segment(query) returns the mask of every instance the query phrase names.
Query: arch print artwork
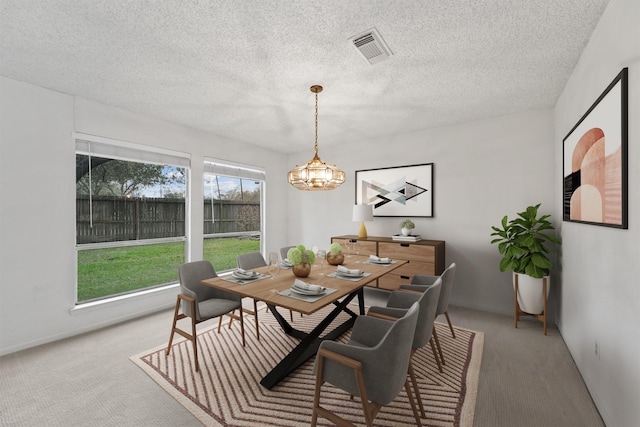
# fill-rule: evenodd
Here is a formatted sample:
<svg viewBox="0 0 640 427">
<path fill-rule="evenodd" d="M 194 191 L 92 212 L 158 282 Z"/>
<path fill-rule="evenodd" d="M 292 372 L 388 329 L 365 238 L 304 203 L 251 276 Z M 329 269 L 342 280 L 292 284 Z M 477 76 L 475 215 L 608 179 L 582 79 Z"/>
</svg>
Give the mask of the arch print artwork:
<svg viewBox="0 0 640 427">
<path fill-rule="evenodd" d="M 628 99 L 627 68 L 624 68 L 563 140 L 563 220 L 627 229 L 628 225 L 627 214 L 627 180 Z"/>
</svg>

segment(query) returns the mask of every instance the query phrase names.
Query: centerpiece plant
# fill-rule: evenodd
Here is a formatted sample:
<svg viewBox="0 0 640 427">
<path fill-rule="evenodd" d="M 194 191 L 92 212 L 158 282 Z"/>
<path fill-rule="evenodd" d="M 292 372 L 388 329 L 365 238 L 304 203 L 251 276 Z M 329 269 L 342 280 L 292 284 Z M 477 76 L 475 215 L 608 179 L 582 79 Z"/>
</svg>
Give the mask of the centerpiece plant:
<svg viewBox="0 0 640 427">
<path fill-rule="evenodd" d="M 329 250 L 326 257 L 327 261 L 330 265 L 341 265 L 344 261 L 344 256 L 342 252 L 342 246 L 338 243 L 333 243 L 329 246 Z"/>
<path fill-rule="evenodd" d="M 304 246 L 300 244 L 290 249 L 287 253 L 287 258 L 292 265 L 292 272 L 299 277 L 306 277 L 310 274 L 311 266 L 315 261 L 315 254 Z"/>
</svg>

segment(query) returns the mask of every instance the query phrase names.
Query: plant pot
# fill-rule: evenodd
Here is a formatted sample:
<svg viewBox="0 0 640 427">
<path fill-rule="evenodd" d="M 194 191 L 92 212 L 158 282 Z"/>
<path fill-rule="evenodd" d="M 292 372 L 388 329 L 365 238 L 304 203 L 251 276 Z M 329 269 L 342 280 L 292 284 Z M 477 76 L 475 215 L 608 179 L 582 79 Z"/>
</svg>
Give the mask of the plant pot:
<svg viewBox="0 0 640 427">
<path fill-rule="evenodd" d="M 515 276 L 518 275 L 518 305 L 523 312 L 531 314 L 541 314 L 544 310 L 543 279 L 534 278 L 525 274 L 513 273 L 513 285 L 515 291 Z M 550 280 L 548 276 L 546 276 L 547 282 L 547 297 L 550 292 Z"/>
<path fill-rule="evenodd" d="M 302 263 L 304 264 L 300 264 L 292 266 L 292 270 L 293 274 L 297 277 L 302 277 L 300 278 L 308 277 L 311 271 L 311 265 L 308 263 Z"/>
<path fill-rule="evenodd" d="M 407 236 L 411 235 L 412 229 L 406 228 L 402 228 L 401 231 L 402 235 Z"/>
<path fill-rule="evenodd" d="M 341 265 L 344 261 L 344 256 L 341 251 L 336 253 L 332 252 L 328 252 L 326 256 L 327 263 L 331 265 Z"/>
</svg>

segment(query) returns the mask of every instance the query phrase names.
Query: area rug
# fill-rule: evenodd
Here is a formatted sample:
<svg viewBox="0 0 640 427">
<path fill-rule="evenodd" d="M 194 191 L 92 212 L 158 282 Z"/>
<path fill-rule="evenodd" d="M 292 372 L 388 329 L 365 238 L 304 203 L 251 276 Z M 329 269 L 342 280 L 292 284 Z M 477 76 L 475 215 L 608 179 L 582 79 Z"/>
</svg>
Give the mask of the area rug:
<svg viewBox="0 0 640 427">
<path fill-rule="evenodd" d="M 269 391 L 259 384 L 261 378 L 296 344 L 296 340 L 284 334 L 274 318 L 268 312 L 260 314 L 260 341 L 256 339 L 253 318 L 245 317 L 246 346 L 242 347 L 239 321 L 217 333 L 217 326 L 211 326 L 198 331 L 198 350 L 200 372 L 194 372 L 192 346 L 187 340 L 175 342 L 168 358 L 165 344 L 132 357 L 130 359 L 206 426 L 297 426 L 310 424 L 315 381 L 312 371 L 313 358 Z M 452 339 L 448 326 L 435 323 L 445 358 L 444 373 L 439 372 L 429 345 L 414 354 L 414 364 L 426 414 L 422 421 L 427 426 L 472 427 L 484 335 L 480 332 L 455 327 L 456 339 Z M 321 405 L 358 425 L 365 425 L 358 398 L 351 400 L 348 394 L 326 383 L 321 394 Z M 404 389 L 392 403 L 382 408 L 375 421 L 376 425 L 385 426 L 415 425 L 415 421 Z M 327 312 L 320 311 L 312 315 L 301 317 L 294 315 L 294 327 L 309 331 Z M 327 420 L 319 419 L 318 426 L 331 426 Z M 345 318 L 339 316 L 335 322 L 342 322 Z M 339 340 L 348 341 L 348 333 Z M 167 332 L 170 328 L 170 319 L 167 319 Z"/>
</svg>

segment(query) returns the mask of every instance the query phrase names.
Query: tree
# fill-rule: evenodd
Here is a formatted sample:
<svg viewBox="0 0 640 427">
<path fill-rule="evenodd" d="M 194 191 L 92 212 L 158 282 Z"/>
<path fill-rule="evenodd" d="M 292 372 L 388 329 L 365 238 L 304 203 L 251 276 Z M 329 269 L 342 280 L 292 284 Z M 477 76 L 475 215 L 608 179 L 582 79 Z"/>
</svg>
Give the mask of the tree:
<svg viewBox="0 0 640 427">
<path fill-rule="evenodd" d="M 142 188 L 163 185 L 173 181 L 166 177 L 163 173 L 163 166 L 134 162 L 118 160 L 109 160 L 99 164 L 91 169 L 91 181 L 89 181 L 88 164 L 88 160 L 86 163 L 86 171 L 77 182 L 77 193 L 89 194 L 89 186 L 91 186 L 92 195 L 132 196 L 139 192 Z M 78 154 L 76 164 L 78 165 L 78 157 L 88 157 Z M 93 158 L 92 165 L 94 165 Z"/>
</svg>

